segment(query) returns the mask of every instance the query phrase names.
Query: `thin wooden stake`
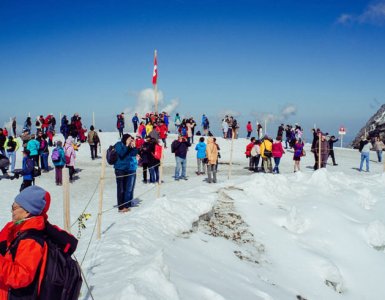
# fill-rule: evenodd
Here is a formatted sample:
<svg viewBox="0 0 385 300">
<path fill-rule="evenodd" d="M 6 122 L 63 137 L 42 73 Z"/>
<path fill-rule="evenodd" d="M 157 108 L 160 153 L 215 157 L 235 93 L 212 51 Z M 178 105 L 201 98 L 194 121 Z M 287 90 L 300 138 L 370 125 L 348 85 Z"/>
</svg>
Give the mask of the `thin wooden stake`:
<svg viewBox="0 0 385 300">
<path fill-rule="evenodd" d="M 103 203 L 104 183 L 105 178 L 106 158 L 106 150 L 103 150 L 102 155 L 102 164 L 100 181 L 99 190 L 99 198 L 98 217 L 97 237 L 97 239 L 100 239 L 101 237 L 101 232 L 102 212 Z"/>
<path fill-rule="evenodd" d="M 157 187 L 157 198 L 160 198 L 161 185 L 163 176 L 163 164 L 164 156 L 164 152 L 163 150 L 165 149 L 162 149 L 162 156 L 160 161 L 159 172 L 159 181 Z"/>
<path fill-rule="evenodd" d="M 71 225 L 70 218 L 70 192 L 69 173 L 69 169 L 65 167 L 64 167 L 62 171 L 63 173 L 63 180 L 62 178 L 63 186 L 63 220 L 64 226 L 63 226 L 66 231 L 70 232 L 71 228 L 70 223 Z"/>
<path fill-rule="evenodd" d="M 231 176 L 232 166 L 232 161 L 233 151 L 234 135 L 234 130 L 233 128 L 232 133 L 231 145 L 230 154 L 230 158 L 229 167 L 228 178 L 229 180 Z"/>
<path fill-rule="evenodd" d="M 321 167 L 321 141 L 322 135 L 323 134 L 319 133 L 319 146 L 318 161 L 318 169 L 322 168 Z"/>
</svg>

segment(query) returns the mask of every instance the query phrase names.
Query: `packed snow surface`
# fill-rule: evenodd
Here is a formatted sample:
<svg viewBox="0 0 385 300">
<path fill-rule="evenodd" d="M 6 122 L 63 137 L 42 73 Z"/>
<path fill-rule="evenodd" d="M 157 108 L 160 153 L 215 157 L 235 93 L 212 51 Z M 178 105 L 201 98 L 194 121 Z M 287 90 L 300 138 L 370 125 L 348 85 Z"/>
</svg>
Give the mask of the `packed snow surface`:
<svg viewBox="0 0 385 300">
<path fill-rule="evenodd" d="M 281 160 L 280 174 L 251 173 L 247 170 L 248 162 L 244 154 L 247 140 L 242 137 L 232 142 L 218 137 L 221 156 L 217 184 L 208 184 L 203 175 L 196 176 L 196 152 L 193 144 L 188 154 L 188 180 L 175 182 L 173 177 L 175 161 L 170 149 L 166 148 L 163 169 L 163 184 L 159 187 L 142 183 L 142 170 L 138 168 L 135 192 L 135 207 L 127 214 L 118 213 L 116 207 L 116 186 L 113 168 L 108 165 L 104 182 L 102 228 L 101 240 L 97 240 L 95 228 L 98 207 L 101 160 L 91 161 L 88 144 L 83 144 L 77 154 L 78 179 L 70 185 L 72 233 L 81 236 L 76 256 L 81 264 L 89 289 L 83 284 L 81 299 L 168 299 L 205 299 L 209 300 L 236 299 L 385 299 L 385 206 L 383 165 L 377 162 L 376 154 L 371 152 L 370 173 L 358 172 L 360 156 L 357 150 L 335 148 L 338 166 L 328 165 L 326 169 L 313 171 L 313 155 L 306 144 L 307 156 L 301 160 L 301 172 L 293 173 L 293 153 L 288 149 Z M 63 188 L 54 184 L 54 170 L 36 179 L 36 183 L 49 191 L 52 197 L 49 221 L 63 226 Z M 22 181 L 1 179 L 0 221 L 2 226 L 11 219 L 10 209 Z M 101 133 L 102 148 L 106 149 L 118 139 L 118 133 Z M 90 213 L 92 217 L 85 222 L 86 228 L 79 231 L 77 219 L 83 212 Z M 20 149 L 17 155 L 17 168 L 21 163 Z M 176 135 L 171 134 L 167 141 L 169 146 Z M 233 152 L 231 168 L 229 163 L 231 148 Z"/>
</svg>

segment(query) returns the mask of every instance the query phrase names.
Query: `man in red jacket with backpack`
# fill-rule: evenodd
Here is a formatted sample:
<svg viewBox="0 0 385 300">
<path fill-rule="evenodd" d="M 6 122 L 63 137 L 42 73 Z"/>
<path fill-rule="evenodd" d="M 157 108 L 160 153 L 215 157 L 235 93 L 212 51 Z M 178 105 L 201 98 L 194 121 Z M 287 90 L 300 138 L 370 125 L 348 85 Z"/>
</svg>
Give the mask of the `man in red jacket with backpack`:
<svg viewBox="0 0 385 300">
<path fill-rule="evenodd" d="M 59 237 L 63 242 L 63 251 L 72 253 L 76 250 L 77 241 L 74 237 L 47 222 L 47 214 L 50 204 L 50 194 L 40 187 L 36 186 L 32 186 L 25 189 L 17 195 L 11 209 L 12 213 L 12 221 L 6 224 L 0 233 L 0 300 L 25 299 L 47 299 L 45 293 L 50 288 L 49 284 L 41 284 L 47 282 L 45 276 L 49 267 L 48 258 L 48 245 L 44 238 L 46 235 Z M 73 295 L 79 295 L 81 283 L 74 291 L 74 294 L 65 299 L 73 299 Z M 55 295 L 49 294 L 57 299 L 61 299 L 62 291 L 59 290 Z"/>
</svg>

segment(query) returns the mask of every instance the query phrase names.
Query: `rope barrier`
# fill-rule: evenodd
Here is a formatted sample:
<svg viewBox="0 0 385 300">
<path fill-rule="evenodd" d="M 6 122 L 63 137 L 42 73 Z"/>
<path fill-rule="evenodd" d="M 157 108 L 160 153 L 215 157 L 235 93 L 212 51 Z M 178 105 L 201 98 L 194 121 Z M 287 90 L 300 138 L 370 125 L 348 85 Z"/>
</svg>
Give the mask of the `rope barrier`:
<svg viewBox="0 0 385 300">
<path fill-rule="evenodd" d="M 121 178 L 130 176 L 135 175 L 137 174 L 135 170 L 135 173 L 132 173 L 124 175 L 115 176 L 115 178 Z M 145 170 L 149 170 L 161 165 L 160 163 L 158 164 L 157 164 L 151 167 L 149 167 Z M 111 177 L 104 177 L 107 178 L 113 178 Z"/>
<path fill-rule="evenodd" d="M 88 283 L 86 279 L 86 277 L 80 265 L 80 269 L 83 280 L 87 288 L 89 294 L 92 300 L 95 300 L 92 293 Z M 79 262 L 76 256 L 73 253 L 73 256 L 75 260 L 79 265 Z"/>
<path fill-rule="evenodd" d="M 100 183 L 100 179 L 99 179 L 97 184 L 92 195 L 82 212 L 79 216 L 82 216 L 85 212 L 92 200 Z M 78 218 L 71 226 L 71 230 L 73 226 L 76 225 L 77 221 L 78 222 Z"/>
<path fill-rule="evenodd" d="M 107 209 L 103 211 L 102 212 L 101 214 L 103 215 L 105 213 L 120 207 L 128 203 L 130 203 L 134 201 L 136 199 L 132 199 L 132 200 L 127 201 L 119 205 L 115 205 L 111 208 Z M 141 194 L 136 197 L 137 198 L 138 198 L 144 195 L 153 190 L 156 186 L 151 187 L 149 190 L 148 190 Z"/>
<path fill-rule="evenodd" d="M 84 255 L 82 260 L 80 264 L 80 266 L 82 266 L 84 261 L 86 257 L 92 241 L 95 231 L 97 223 L 97 221 L 95 221 L 94 227 L 89 241 Z"/>
</svg>

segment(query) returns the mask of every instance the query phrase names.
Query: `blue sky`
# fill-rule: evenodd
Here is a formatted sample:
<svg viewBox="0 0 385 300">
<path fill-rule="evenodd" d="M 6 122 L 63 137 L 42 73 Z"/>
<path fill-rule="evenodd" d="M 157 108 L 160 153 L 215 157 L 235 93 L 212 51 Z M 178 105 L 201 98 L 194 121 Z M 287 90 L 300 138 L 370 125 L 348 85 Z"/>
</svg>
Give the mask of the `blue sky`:
<svg viewBox="0 0 385 300">
<path fill-rule="evenodd" d="M 199 119 L 204 112 L 213 120 L 226 111 L 233 112 L 241 121 L 262 119 L 269 115 L 273 126 L 277 123 L 300 123 L 307 127 L 314 124 L 334 133 L 343 124 L 353 136 L 385 101 L 385 1 L 342 0 L 338 1 L 260 1 L 256 0 L 224 1 L 211 0 L 201 1 L 119 1 L 58 1 L 2 0 L 0 5 L 0 96 L 2 107 L 0 114 L 1 124 L 14 115 L 22 122 L 29 111 L 33 117 L 38 114 L 79 112 L 88 123 L 94 110 L 100 127 L 111 130 L 115 123 L 115 114 L 129 107 L 135 110 L 140 92 L 151 87 L 154 48 L 158 50 L 159 89 L 163 92 L 165 105 L 175 98 L 178 102 L 177 111 L 184 115 L 191 115 Z M 280 118 L 282 109 L 289 106 L 295 109 L 285 120 Z"/>
</svg>

